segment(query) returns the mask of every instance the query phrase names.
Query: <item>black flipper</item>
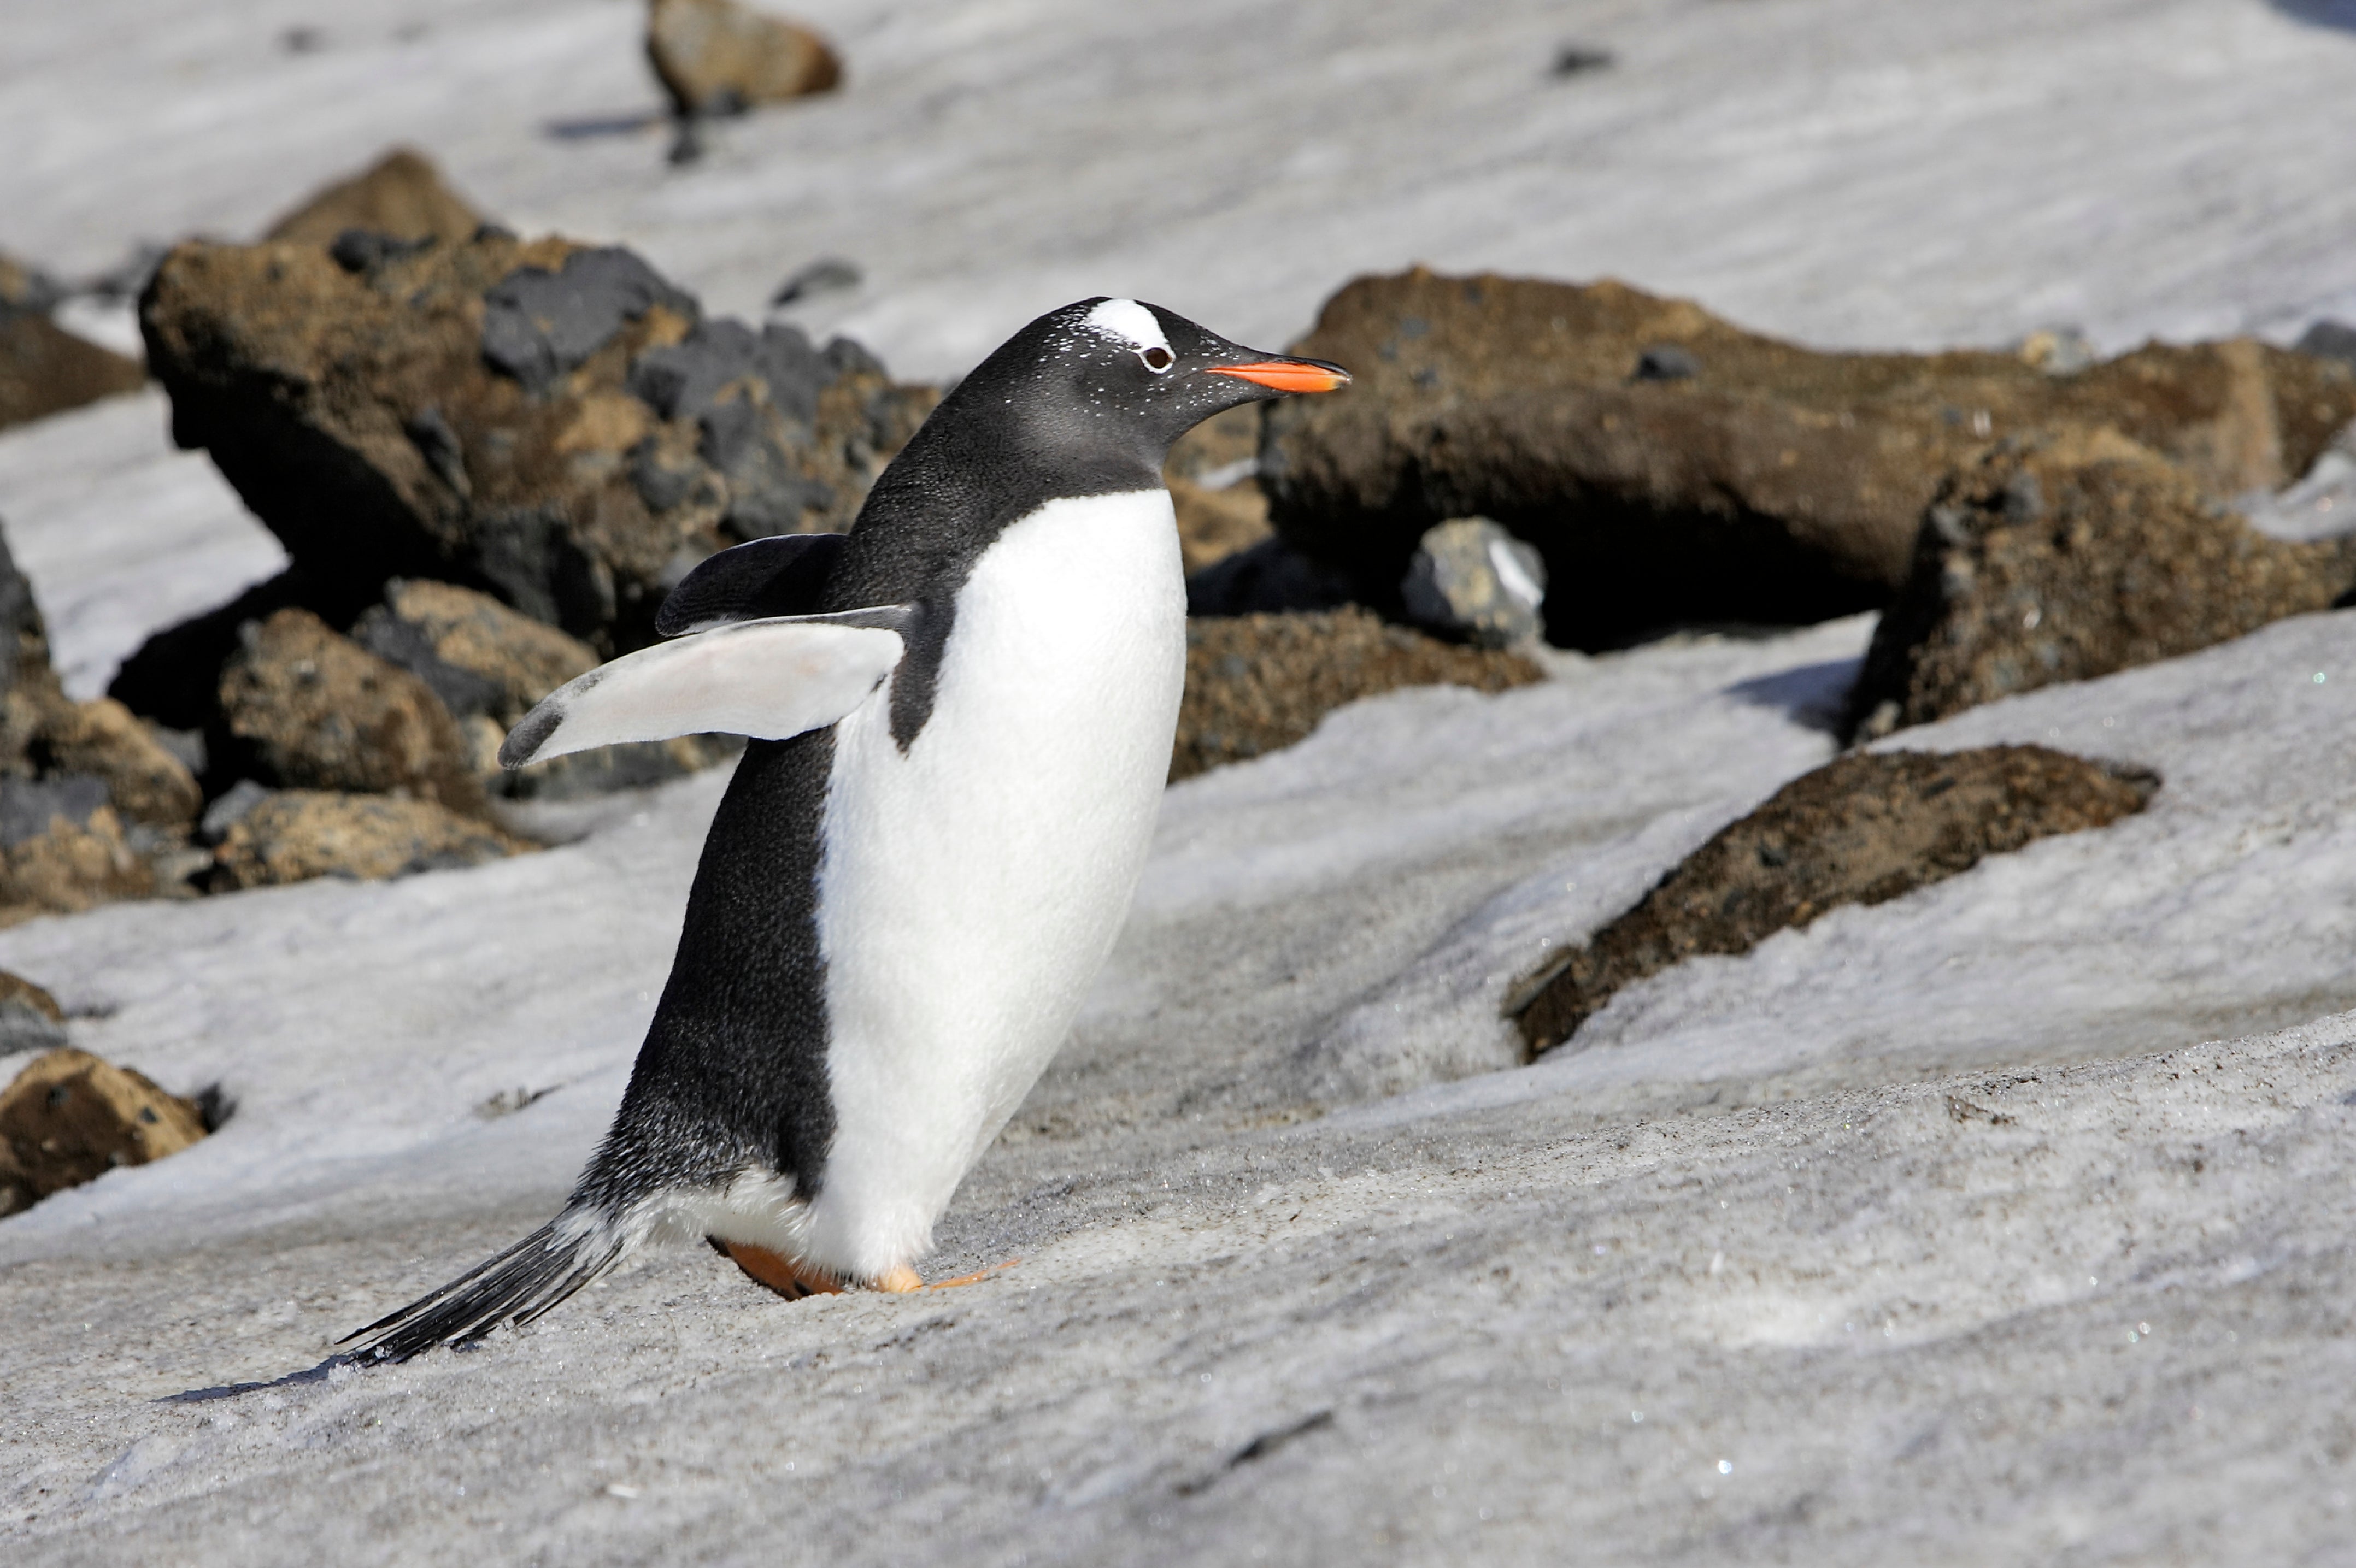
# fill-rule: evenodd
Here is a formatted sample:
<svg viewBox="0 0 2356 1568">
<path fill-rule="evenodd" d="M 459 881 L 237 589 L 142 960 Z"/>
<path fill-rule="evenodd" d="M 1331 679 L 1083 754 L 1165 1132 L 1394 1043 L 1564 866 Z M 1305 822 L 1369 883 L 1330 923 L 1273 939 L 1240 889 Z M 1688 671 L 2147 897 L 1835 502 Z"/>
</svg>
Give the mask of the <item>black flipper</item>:
<svg viewBox="0 0 2356 1568">
<path fill-rule="evenodd" d="M 672 636 L 721 622 L 817 614 L 823 609 L 822 595 L 846 539 L 841 534 L 812 533 L 764 538 L 718 552 L 696 566 L 671 592 L 657 614 L 656 628 L 660 635 Z"/>
<path fill-rule="evenodd" d="M 442 1344 L 466 1349 L 503 1323 L 524 1324 L 555 1307 L 612 1266 L 624 1250 L 620 1237 L 587 1231 L 568 1241 L 558 1237 L 558 1221 L 552 1221 L 456 1279 L 338 1342 L 366 1341 L 341 1358 L 361 1365 L 404 1360 Z"/>
</svg>

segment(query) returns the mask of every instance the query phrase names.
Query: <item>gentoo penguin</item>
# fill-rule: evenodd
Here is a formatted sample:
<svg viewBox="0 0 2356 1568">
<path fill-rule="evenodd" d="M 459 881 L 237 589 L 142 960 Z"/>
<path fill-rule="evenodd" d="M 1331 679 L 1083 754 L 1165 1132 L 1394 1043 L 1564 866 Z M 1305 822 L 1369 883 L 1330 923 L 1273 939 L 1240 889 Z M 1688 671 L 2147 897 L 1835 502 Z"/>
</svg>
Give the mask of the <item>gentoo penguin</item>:
<svg viewBox="0 0 2356 1568">
<path fill-rule="evenodd" d="M 854 1286 L 906 1291 L 951 1195 L 1055 1052 L 1117 933 L 1141 873 L 1166 773 L 1184 670 L 1184 591 L 1173 507 L 1160 474 L 1171 443 L 1203 419 L 1243 403 L 1345 385 L 1339 366 L 1247 350 L 1165 309 L 1098 297 L 1034 320 L 957 385 L 881 476 L 848 535 L 766 539 L 718 553 L 688 575 L 664 604 L 657 629 L 675 637 L 611 662 L 553 693 L 514 729 L 500 753 L 509 766 L 608 743 L 721 731 L 751 736 L 704 845 L 671 971 L 612 1127 L 557 1218 L 460 1278 L 350 1337 L 359 1360 L 400 1360 L 542 1314 L 649 1240 L 708 1238 L 755 1279 L 788 1296 Z"/>
</svg>

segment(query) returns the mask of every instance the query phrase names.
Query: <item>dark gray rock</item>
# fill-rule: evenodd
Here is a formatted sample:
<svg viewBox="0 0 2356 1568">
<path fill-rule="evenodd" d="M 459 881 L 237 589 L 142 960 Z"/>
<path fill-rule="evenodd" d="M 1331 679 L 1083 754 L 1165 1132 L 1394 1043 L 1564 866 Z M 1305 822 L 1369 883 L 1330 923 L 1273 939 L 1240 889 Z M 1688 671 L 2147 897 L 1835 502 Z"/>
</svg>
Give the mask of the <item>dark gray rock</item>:
<svg viewBox="0 0 2356 1568">
<path fill-rule="evenodd" d="M 637 255 L 616 246 L 574 251 L 554 272 L 534 265 L 519 268 L 484 294 L 482 350 L 487 361 L 536 392 L 543 391 L 618 335 L 626 325 L 659 304 L 691 320 L 700 313 L 693 297 L 669 284 Z"/>
<path fill-rule="evenodd" d="M 2297 342 L 2296 347 L 2299 351 L 2317 357 L 2335 360 L 2356 370 L 2356 328 L 2335 320 L 2326 319 L 2312 324 Z"/>
<path fill-rule="evenodd" d="M 41 779 L 0 778 L 0 846 L 13 848 L 49 832 L 54 819 L 61 817 L 74 827 L 87 827 L 93 813 L 109 803 L 109 792 L 104 780 L 87 774 L 62 774 Z"/>
<path fill-rule="evenodd" d="M 1189 616 L 1223 616 L 1332 610 L 1353 602 L 1351 584 L 1344 573 L 1312 560 L 1280 538 L 1271 538 L 1215 561 L 1187 580 Z"/>
</svg>

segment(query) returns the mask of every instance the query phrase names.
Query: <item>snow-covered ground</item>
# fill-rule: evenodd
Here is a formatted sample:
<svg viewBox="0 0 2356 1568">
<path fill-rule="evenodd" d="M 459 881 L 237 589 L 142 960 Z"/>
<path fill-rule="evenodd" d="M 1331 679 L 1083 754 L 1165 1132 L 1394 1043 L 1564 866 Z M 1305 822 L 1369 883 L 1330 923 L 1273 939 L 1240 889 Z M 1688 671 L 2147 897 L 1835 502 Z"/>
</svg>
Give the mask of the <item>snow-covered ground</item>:
<svg viewBox="0 0 2356 1568">
<path fill-rule="evenodd" d="M 1888 745 L 2031 741 L 2156 766 L 2167 782 L 2146 815 L 1633 987 L 1553 1058 L 1519 1069 L 1496 1003 L 1515 976 L 1614 912 L 1715 827 L 1833 752 L 1826 725 L 1869 624 L 1559 658 L 1557 680 L 1507 694 L 1413 690 L 1340 712 L 1303 746 L 1173 788 L 1136 912 L 1069 1048 L 959 1196 L 933 1272 L 1022 1264 L 943 1296 L 776 1302 L 701 1252 L 659 1254 L 477 1353 L 197 1405 L 155 1397 L 308 1366 L 341 1335 L 545 1218 L 609 1115 L 664 970 L 716 778 L 616 802 L 576 844 L 468 871 L 112 908 L 0 932 L 0 962 L 59 990 L 78 1042 L 185 1091 L 220 1081 L 240 1105 L 219 1136 L 0 1224 L 0 1553 L 29 1562 L 862 1561 L 2332 1562 L 2356 1525 L 2349 1228 L 2356 1111 L 2356 616 L 2323 615 L 2166 665 L 1987 707 Z M 819 309 L 915 373 L 954 372 L 1032 311 L 1087 292 L 1144 293 L 1258 342 L 1289 338 L 1349 272 L 1412 261 L 1628 279 L 1821 344 L 1985 342 L 2073 318 L 2107 344 L 2356 314 L 2347 136 L 2356 41 L 2329 5 L 2052 0 L 1954 8 L 1772 0 L 1566 5 L 918 3 L 803 6 L 846 47 L 849 92 L 725 129 L 703 165 L 669 174 L 624 0 L 241 5 L 98 0 L 12 16 L 0 53 L 0 247 L 74 272 L 193 229 L 238 235 L 396 137 L 422 144 L 507 221 L 631 241 L 723 308 L 755 312 L 776 278 L 818 254 L 855 258 L 869 283 Z M 274 571 L 281 556 L 200 458 L 170 453 L 153 393 L 0 435 L 0 510 L 76 692 L 93 692 L 145 633 Z M 1613 49 L 1613 69 L 1549 78 L 1562 43 Z"/>
</svg>

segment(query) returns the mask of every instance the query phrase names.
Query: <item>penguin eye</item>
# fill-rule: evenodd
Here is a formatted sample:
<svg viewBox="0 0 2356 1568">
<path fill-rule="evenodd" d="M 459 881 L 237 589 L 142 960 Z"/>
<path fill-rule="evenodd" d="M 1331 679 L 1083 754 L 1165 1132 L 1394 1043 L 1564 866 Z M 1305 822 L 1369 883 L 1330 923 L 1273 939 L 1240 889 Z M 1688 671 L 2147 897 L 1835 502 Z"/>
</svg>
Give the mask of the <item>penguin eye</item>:
<svg viewBox="0 0 2356 1568">
<path fill-rule="evenodd" d="M 1157 374 L 1165 372 L 1174 364 L 1174 357 L 1169 349 L 1155 345 L 1140 351 L 1140 357 L 1148 368 Z"/>
</svg>

